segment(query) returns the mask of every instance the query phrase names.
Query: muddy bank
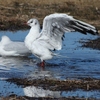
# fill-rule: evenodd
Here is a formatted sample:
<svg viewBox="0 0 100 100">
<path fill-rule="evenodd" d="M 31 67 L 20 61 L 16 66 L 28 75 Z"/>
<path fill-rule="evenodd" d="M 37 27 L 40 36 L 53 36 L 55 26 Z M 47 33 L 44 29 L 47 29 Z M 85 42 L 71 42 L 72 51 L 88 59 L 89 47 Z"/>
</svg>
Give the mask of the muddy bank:
<svg viewBox="0 0 100 100">
<path fill-rule="evenodd" d="M 19 86 L 25 87 L 30 86 L 34 86 L 38 87 L 39 86 L 44 88 L 42 89 L 48 89 L 54 91 L 67 91 L 79 89 L 82 89 L 87 91 L 92 90 L 100 90 L 100 80 L 96 79 L 88 78 L 73 80 L 68 79 L 64 81 L 57 80 L 51 79 L 46 79 L 32 80 L 24 79 L 12 78 L 14 79 L 10 79 L 6 80 L 9 81 L 9 82 L 17 84 Z M 52 97 L 37 97 L 39 98 L 35 97 L 19 96 L 18 96 L 14 94 L 10 95 L 6 97 L 2 97 L 2 100 L 13 100 L 11 99 L 16 100 L 86 100 L 86 98 L 84 97 L 73 96 L 65 98 L 65 97 L 56 98 Z M 97 100 L 97 99 L 90 97 L 92 98 L 88 98 L 88 100 Z"/>
<path fill-rule="evenodd" d="M 100 36 L 99 38 L 93 40 L 89 40 L 86 42 L 81 43 L 83 44 L 82 47 L 90 48 L 100 50 Z"/>
<path fill-rule="evenodd" d="M 78 89 L 91 90 L 96 90 L 94 89 L 99 90 L 100 88 L 100 80 L 89 78 L 78 80 L 70 80 L 70 79 L 63 81 L 58 80 L 46 79 L 32 80 L 24 79 L 12 78 L 14 79 L 9 79 L 6 81 L 12 82 L 18 85 L 22 85 L 23 87 L 35 85 L 33 86 L 41 86 L 45 89 L 48 89 L 54 91 L 61 90 L 59 91 L 70 90 Z"/>
<path fill-rule="evenodd" d="M 29 29 L 28 25 L 26 25 L 26 21 L 24 20 L 25 21 L 18 19 L 14 18 L 12 19 L 6 20 L 2 22 L 0 22 L 0 30 L 7 31 L 5 30 L 15 31 L 20 30 L 24 30 Z"/>
</svg>

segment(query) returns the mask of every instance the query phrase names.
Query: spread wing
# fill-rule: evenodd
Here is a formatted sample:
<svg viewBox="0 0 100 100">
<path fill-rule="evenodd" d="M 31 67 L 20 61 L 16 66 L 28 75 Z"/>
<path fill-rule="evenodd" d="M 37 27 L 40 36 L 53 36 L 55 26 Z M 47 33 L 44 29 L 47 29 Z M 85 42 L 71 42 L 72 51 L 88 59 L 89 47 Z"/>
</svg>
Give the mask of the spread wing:
<svg viewBox="0 0 100 100">
<path fill-rule="evenodd" d="M 43 29 L 42 29 L 40 37 L 39 36 L 38 41 L 40 41 L 42 45 L 43 42 L 47 48 L 51 50 L 56 49 L 56 50 L 60 50 L 62 46 L 62 39 L 64 35 L 65 32 L 68 32 L 77 31 L 81 33 L 85 34 L 89 33 L 94 35 L 97 34 L 98 34 L 98 32 L 95 27 L 91 25 L 86 23 L 73 18 L 72 16 L 69 16 L 65 14 L 59 14 L 55 13 L 57 14 L 52 14 L 48 16 L 45 17 L 43 23 Z"/>
</svg>

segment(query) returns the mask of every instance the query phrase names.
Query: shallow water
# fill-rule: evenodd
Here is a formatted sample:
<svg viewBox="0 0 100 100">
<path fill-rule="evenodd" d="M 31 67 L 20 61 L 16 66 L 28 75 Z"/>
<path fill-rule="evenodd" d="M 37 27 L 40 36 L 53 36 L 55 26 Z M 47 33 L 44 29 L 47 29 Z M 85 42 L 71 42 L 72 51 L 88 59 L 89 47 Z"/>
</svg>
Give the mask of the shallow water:
<svg viewBox="0 0 100 100">
<path fill-rule="evenodd" d="M 88 34 L 86 35 L 74 32 L 72 33 L 67 33 L 63 42 L 63 45 L 62 50 L 58 51 L 55 52 L 61 56 L 57 56 L 50 60 L 46 61 L 46 66 L 44 70 L 37 66 L 37 63 L 41 61 L 40 60 L 33 56 L 24 58 L 22 57 L 0 57 L 0 84 L 3 84 L 2 82 L 6 83 L 5 82 L 4 79 L 11 78 L 27 78 L 25 77 L 32 79 L 43 78 L 45 77 L 63 80 L 68 79 L 66 78 L 73 79 L 88 78 L 88 77 L 100 79 L 100 51 L 98 50 L 94 50 L 89 48 L 85 48 L 81 47 L 82 44 L 78 41 L 86 41 L 89 39 L 93 39 L 98 37 Z M 6 35 L 9 36 L 11 40 L 16 41 L 24 41 L 25 36 L 27 35 L 28 31 L 21 31 L 13 32 L 5 31 L 1 31 L 0 34 L 0 38 L 2 35 Z M 82 93 L 83 95 L 81 96 L 86 97 L 86 90 L 83 94 L 83 92 L 75 92 L 74 90 L 74 94 L 78 94 Z M 6 92 L 4 95 L 4 89 L 0 87 L 0 97 L 1 95 L 1 94 L 5 96 Z M 7 83 L 6 85 L 5 83 L 5 88 L 9 91 L 9 83 Z M 95 97 L 97 95 L 94 95 L 96 91 L 93 91 L 89 94 L 91 94 Z M 18 87 L 14 89 L 18 89 L 16 91 L 22 90 L 23 89 Z M 68 92 L 61 93 L 67 96 L 68 98 Z M 22 92 L 21 91 L 22 95 L 26 95 Z M 11 86 L 10 88 L 12 88 L 12 84 Z M 2 85 L 0 86 L 4 87 Z M 91 95 L 88 96 L 91 97 Z M 98 91 L 97 94 L 99 93 Z M 19 93 L 14 93 L 17 94 Z M 9 95 L 8 93 L 7 95 Z M 100 96 L 99 97 L 100 99 Z"/>
</svg>

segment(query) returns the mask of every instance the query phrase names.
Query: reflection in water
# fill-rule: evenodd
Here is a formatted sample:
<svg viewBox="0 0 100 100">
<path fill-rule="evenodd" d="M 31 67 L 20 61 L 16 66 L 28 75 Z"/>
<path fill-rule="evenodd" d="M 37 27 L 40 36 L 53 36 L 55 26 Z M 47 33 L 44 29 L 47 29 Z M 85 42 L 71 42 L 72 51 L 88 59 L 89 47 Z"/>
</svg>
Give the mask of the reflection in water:
<svg viewBox="0 0 100 100">
<path fill-rule="evenodd" d="M 23 57 L 0 57 L 0 71 L 1 75 L 0 73 L 0 78 L 9 78 L 18 77 L 19 78 L 20 77 L 21 78 L 25 76 L 28 72 L 33 70 L 34 72 L 35 66 L 36 61 L 35 60 Z"/>
<path fill-rule="evenodd" d="M 53 97 L 58 98 L 62 95 L 59 94 L 62 92 L 58 91 L 55 91 L 45 90 L 40 87 L 30 86 L 23 88 L 20 86 L 18 86 L 15 84 L 4 81 L 0 81 L 0 96 L 8 96 L 12 94 L 14 94 L 18 96 L 22 96 L 35 97 Z"/>
<path fill-rule="evenodd" d="M 37 79 L 46 77 L 50 77 L 49 78 L 53 76 L 51 72 L 49 71 L 43 70 L 39 67 L 37 66 L 38 60 L 33 59 L 25 57 L 0 57 L 0 73 L 1 73 L 0 75 L 0 79 L 7 78 L 16 78 L 14 77 L 19 78 L 24 78 Z"/>
<path fill-rule="evenodd" d="M 5 66 L 9 68 L 10 70 L 10 67 L 14 66 L 15 67 L 19 67 L 25 64 L 25 62 L 24 60 L 26 59 L 19 57 L 0 57 L 0 66 Z M 23 61 L 24 61 L 24 62 L 23 62 Z"/>
<path fill-rule="evenodd" d="M 47 78 L 47 77 L 50 78 L 54 78 L 52 73 L 49 71 L 44 70 L 46 71 L 42 70 L 39 71 L 40 70 L 38 70 L 36 71 L 35 71 L 31 73 L 28 75 L 27 76 L 28 78 L 32 80 L 32 79 L 36 79 Z"/>
<path fill-rule="evenodd" d="M 55 91 L 45 90 L 42 88 L 41 87 L 29 86 L 30 87 L 26 87 L 22 90 L 24 90 L 25 96 L 32 97 L 53 97 L 57 98 L 61 97 L 60 93 L 62 92 L 58 91 Z"/>
</svg>

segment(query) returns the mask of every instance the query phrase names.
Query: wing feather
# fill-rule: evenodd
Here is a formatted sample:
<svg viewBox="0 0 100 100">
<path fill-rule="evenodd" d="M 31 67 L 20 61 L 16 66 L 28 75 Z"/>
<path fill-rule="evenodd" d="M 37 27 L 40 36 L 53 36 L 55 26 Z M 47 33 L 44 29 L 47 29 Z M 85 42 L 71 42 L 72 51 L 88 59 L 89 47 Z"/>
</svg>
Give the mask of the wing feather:
<svg viewBox="0 0 100 100">
<path fill-rule="evenodd" d="M 71 16 L 69 16 L 66 14 L 52 14 L 50 15 L 45 17 L 43 23 L 43 28 L 41 32 L 41 36 L 37 39 L 40 40 L 45 41 L 45 39 L 47 39 L 46 41 L 51 45 L 52 45 L 54 49 L 59 50 L 61 49 L 62 45 L 62 39 L 64 35 L 65 32 L 77 31 L 81 33 L 85 34 L 89 33 L 94 35 L 97 34 L 98 34 L 98 32 L 95 27 L 86 23 L 75 19 Z M 44 40 L 44 36 L 46 37 Z"/>
</svg>

